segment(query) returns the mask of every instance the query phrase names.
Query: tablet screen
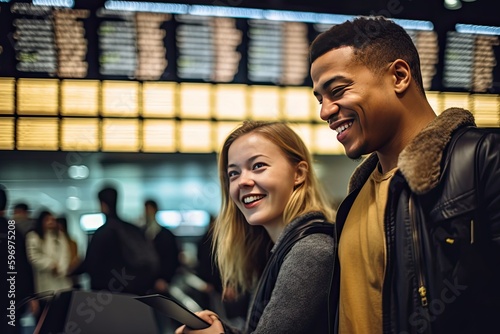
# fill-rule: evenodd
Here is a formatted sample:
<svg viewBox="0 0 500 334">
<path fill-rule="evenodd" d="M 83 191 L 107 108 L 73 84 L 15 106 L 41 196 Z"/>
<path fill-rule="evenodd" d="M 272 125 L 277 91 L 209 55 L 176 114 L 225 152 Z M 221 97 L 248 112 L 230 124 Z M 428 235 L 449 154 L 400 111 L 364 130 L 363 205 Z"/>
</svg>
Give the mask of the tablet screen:
<svg viewBox="0 0 500 334">
<path fill-rule="evenodd" d="M 152 307 L 158 311 L 175 320 L 193 329 L 203 329 L 211 326 L 205 321 L 192 312 L 184 306 L 175 300 L 166 296 L 158 294 L 152 294 L 154 295 L 139 296 L 134 298 Z"/>
</svg>

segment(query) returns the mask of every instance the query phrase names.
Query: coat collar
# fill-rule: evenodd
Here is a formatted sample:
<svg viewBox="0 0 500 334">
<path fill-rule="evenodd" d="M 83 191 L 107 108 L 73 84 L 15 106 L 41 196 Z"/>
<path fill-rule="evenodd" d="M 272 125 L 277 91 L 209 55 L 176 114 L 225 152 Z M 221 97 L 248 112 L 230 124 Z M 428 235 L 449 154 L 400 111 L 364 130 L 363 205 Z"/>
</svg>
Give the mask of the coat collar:
<svg viewBox="0 0 500 334">
<path fill-rule="evenodd" d="M 398 160 L 398 165 L 399 169 L 407 181 L 409 186 L 414 193 L 421 194 L 426 193 L 435 187 L 438 183 L 441 172 L 441 162 L 443 151 L 450 140 L 454 131 L 463 126 L 475 126 L 474 117 L 470 112 L 461 108 L 449 108 L 442 113 L 427 125 L 407 146 L 400 154 Z M 349 193 L 355 189 L 360 188 L 365 182 L 379 161 L 376 153 L 372 153 L 356 168 L 351 178 L 349 185 Z"/>
</svg>

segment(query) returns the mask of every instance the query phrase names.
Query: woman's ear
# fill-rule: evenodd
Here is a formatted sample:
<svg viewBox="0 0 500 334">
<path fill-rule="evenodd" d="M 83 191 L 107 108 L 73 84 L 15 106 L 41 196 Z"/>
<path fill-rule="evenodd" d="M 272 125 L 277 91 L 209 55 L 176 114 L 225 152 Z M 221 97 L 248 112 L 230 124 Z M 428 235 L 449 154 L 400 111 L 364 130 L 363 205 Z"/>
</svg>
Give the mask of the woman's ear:
<svg viewBox="0 0 500 334">
<path fill-rule="evenodd" d="M 391 68 L 395 79 L 394 82 L 394 86 L 396 93 L 401 93 L 405 91 L 411 83 L 412 77 L 410 68 L 408 63 L 401 59 L 397 59 L 392 63 Z"/>
<path fill-rule="evenodd" d="M 308 163 L 306 161 L 302 161 L 297 164 L 296 168 L 294 185 L 295 185 L 296 188 L 298 186 L 304 182 L 307 176 L 309 169 Z"/>
</svg>

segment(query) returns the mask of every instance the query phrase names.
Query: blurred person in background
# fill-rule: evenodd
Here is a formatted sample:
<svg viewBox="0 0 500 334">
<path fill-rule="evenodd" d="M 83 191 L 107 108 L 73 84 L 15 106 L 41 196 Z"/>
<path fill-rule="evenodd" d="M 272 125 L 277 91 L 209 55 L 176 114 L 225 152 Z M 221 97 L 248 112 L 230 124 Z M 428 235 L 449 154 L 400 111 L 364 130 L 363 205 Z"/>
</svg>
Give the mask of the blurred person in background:
<svg viewBox="0 0 500 334">
<path fill-rule="evenodd" d="M 149 241 L 153 243 L 156 252 L 158 256 L 160 266 L 157 275 L 154 280 L 154 284 L 149 292 L 169 295 L 169 289 L 172 279 L 176 273 L 180 265 L 180 253 L 177 238 L 172 232 L 158 223 L 157 218 L 158 206 L 156 201 L 149 199 L 144 202 L 145 216 L 144 234 Z M 160 333 L 171 333 L 172 329 L 175 325 L 170 319 L 161 313 L 155 310 L 154 313 Z"/>
<path fill-rule="evenodd" d="M 105 216 L 105 222 L 94 233 L 88 246 L 85 258 L 73 274 L 88 273 L 90 280 L 90 286 L 93 291 L 105 290 L 116 293 L 125 293 L 139 295 L 143 295 L 149 292 L 157 276 L 158 264 L 158 258 L 153 246 L 146 238 L 143 232 L 139 227 L 121 219 L 117 211 L 118 197 L 118 190 L 112 185 L 105 185 L 97 194 L 101 211 Z"/>
<path fill-rule="evenodd" d="M 247 292 L 253 293 L 246 324 L 241 330 L 221 321 L 218 315 L 208 309 L 196 313 L 211 325 L 208 329 L 194 330 L 181 325 L 175 333 L 281 333 L 294 334 L 313 333 L 317 334 L 330 333 L 329 304 L 329 289 L 333 268 L 335 242 L 334 237 L 333 211 L 317 180 L 312 163 L 311 155 L 300 137 L 285 123 L 246 121 L 226 138 L 220 155 L 218 166 L 222 192 L 221 210 L 215 221 L 214 240 L 216 259 L 221 275 L 223 291 L 233 290 L 237 295 Z"/>
<path fill-rule="evenodd" d="M 69 249 L 69 245 L 65 237 L 59 229 L 54 216 L 49 210 L 42 210 L 36 220 L 34 229 L 26 234 L 26 250 L 28 258 L 32 266 L 33 270 L 35 292 L 40 296 L 61 290 L 72 288 L 72 280 L 67 276 L 70 260 Z M 35 316 L 38 321 L 47 302 L 47 298 L 39 298 L 39 309 Z"/>
<path fill-rule="evenodd" d="M 0 185 L 0 248 L 2 268 L 2 272 L 0 276 L 2 290 L 7 295 L 0 299 L 1 310 L 7 310 L 10 300 L 15 300 L 15 319 L 13 327 L 7 323 L 11 319 L 7 317 L 0 327 L 2 333 L 22 333 L 26 330 L 29 330 L 29 326 L 23 326 L 23 318 L 32 317 L 39 313 L 39 304 L 37 300 L 33 298 L 35 290 L 34 285 L 33 271 L 26 253 L 26 242 L 24 234 L 14 217 L 9 220 L 5 217 L 5 210 L 7 202 L 7 191 L 3 185 Z M 8 272 L 15 272 L 14 280 L 15 284 L 15 299 L 10 298 L 14 295 L 9 295 L 11 288 L 9 285 L 4 288 L 4 284 L 9 284 L 14 281 L 7 281 L 8 278 L 12 280 L 12 275 L 7 275 Z M 22 207 L 27 210 L 27 205 Z"/>
<path fill-rule="evenodd" d="M 81 261 L 78 250 L 78 246 L 75 240 L 69 235 L 68 228 L 67 218 L 64 216 L 59 216 L 56 220 L 59 229 L 62 233 L 68 243 L 70 255 L 70 260 L 68 268 L 68 272 L 71 273 L 80 265 Z M 78 288 L 80 287 L 78 281 L 77 277 L 72 277 L 73 283 L 73 287 Z"/>
<path fill-rule="evenodd" d="M 0 326 L 0 332 L 7 334 L 13 333 L 18 334 L 22 333 L 21 318 L 27 313 L 38 314 L 39 306 L 37 300 L 26 301 L 29 297 L 33 296 L 34 292 L 33 272 L 26 254 L 25 237 L 13 219 L 9 220 L 4 213 L 7 206 L 7 190 L 4 186 L 0 184 L 0 262 L 1 260 L 0 284 L 1 290 L 4 295 L 0 300 L 0 309 L 5 313 Z"/>
<path fill-rule="evenodd" d="M 35 221 L 30 217 L 29 206 L 24 202 L 20 202 L 15 204 L 13 208 L 13 215 L 12 219 L 16 220 L 16 224 L 20 231 L 25 235 L 35 227 Z"/>
<path fill-rule="evenodd" d="M 72 287 L 72 280 L 67 276 L 70 263 L 70 246 L 65 236 L 60 230 L 53 214 L 47 210 L 42 210 L 39 215 L 35 223 L 35 228 L 26 235 L 26 239 L 27 253 L 34 270 L 35 292 L 55 291 Z"/>
<path fill-rule="evenodd" d="M 168 292 L 169 286 L 180 264 L 179 255 L 179 246 L 176 236 L 169 230 L 158 223 L 156 216 L 158 209 L 157 202 L 151 199 L 147 199 L 144 204 L 145 212 L 145 219 L 144 232 L 148 240 L 152 241 L 159 257 L 160 265 L 160 269 L 154 284 L 153 291 L 156 293 L 167 294 Z"/>
</svg>

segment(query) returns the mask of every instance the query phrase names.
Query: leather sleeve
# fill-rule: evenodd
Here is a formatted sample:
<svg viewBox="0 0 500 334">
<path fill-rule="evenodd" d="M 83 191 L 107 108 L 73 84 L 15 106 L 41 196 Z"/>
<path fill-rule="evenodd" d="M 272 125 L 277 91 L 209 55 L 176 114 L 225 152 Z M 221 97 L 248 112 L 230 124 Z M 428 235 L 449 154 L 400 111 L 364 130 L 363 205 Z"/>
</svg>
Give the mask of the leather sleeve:
<svg viewBox="0 0 500 334">
<path fill-rule="evenodd" d="M 490 224 L 492 239 L 496 244 L 500 246 L 500 127 L 494 129 L 484 130 L 485 132 L 478 146 L 476 165 L 477 184 L 479 197 L 478 199 L 479 211 Z"/>
</svg>

